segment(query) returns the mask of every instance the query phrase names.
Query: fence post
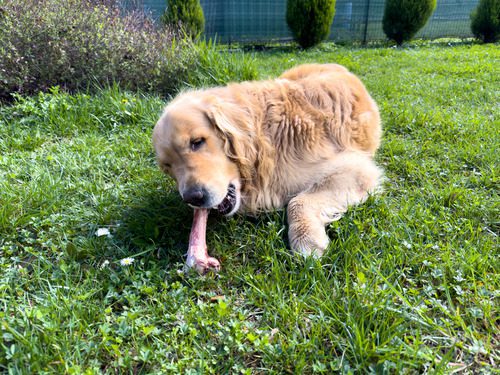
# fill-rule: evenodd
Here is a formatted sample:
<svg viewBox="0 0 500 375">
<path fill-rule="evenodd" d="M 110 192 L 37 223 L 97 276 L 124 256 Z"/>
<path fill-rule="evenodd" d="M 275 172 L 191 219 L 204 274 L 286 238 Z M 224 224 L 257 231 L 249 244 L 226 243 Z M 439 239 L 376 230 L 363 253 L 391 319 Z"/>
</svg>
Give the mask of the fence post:
<svg viewBox="0 0 500 375">
<path fill-rule="evenodd" d="M 367 1 L 366 5 L 365 20 L 363 40 L 363 45 L 366 45 L 367 41 L 368 24 L 369 20 L 370 2 L 370 0 L 365 0 Z"/>
</svg>

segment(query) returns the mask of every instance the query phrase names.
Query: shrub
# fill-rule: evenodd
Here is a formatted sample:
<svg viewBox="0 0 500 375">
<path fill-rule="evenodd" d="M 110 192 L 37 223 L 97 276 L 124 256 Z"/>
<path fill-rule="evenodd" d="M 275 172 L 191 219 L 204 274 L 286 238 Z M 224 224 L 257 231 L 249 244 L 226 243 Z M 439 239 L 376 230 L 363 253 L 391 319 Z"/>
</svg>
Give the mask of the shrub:
<svg viewBox="0 0 500 375">
<path fill-rule="evenodd" d="M 185 33 L 192 38 L 199 36 L 204 30 L 205 21 L 202 7 L 201 6 L 199 0 L 168 0 L 168 5 L 166 10 L 161 19 L 164 24 L 176 27 L 182 27 Z"/>
<path fill-rule="evenodd" d="M 158 30 L 146 16 L 137 12 L 122 14 L 115 2 L 100 0 L 4 0 L 0 15 L 0 100 L 10 99 L 12 93 L 31 94 L 58 85 L 70 91 L 118 82 L 124 88 L 160 92 L 166 94 L 171 93 L 185 81 L 188 73 L 196 63 L 195 52 L 190 48 L 191 42 L 183 41 L 174 43 L 175 33 L 170 29 Z"/>
<path fill-rule="evenodd" d="M 400 45 L 404 42 L 409 40 L 425 25 L 432 14 L 436 6 L 436 0 L 386 0 L 383 18 L 383 30 L 387 37 Z"/>
<path fill-rule="evenodd" d="M 476 9 L 471 13 L 471 29 L 473 34 L 479 39 L 486 43 L 492 43 L 498 41 L 500 38 L 500 0 L 480 0 L 480 1 Z"/>
<path fill-rule="evenodd" d="M 329 36 L 331 26 L 335 12 L 335 0 L 287 0 L 286 21 L 291 30 L 295 40 L 304 48 L 308 48 L 318 44 Z"/>
</svg>

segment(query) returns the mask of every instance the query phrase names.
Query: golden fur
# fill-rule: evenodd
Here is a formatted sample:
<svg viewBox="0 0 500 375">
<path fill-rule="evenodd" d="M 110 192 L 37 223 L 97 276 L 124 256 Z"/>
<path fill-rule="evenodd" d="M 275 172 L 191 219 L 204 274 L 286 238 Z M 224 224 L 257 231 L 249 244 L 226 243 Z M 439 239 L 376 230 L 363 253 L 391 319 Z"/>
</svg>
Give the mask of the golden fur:
<svg viewBox="0 0 500 375">
<path fill-rule="evenodd" d="M 381 127 L 378 108 L 359 79 L 342 66 L 334 64 L 307 64 L 288 70 L 275 80 L 235 83 L 226 86 L 186 92 L 180 95 L 170 103 L 154 129 L 153 141 L 161 168 L 176 179 L 181 196 L 186 197 L 193 186 L 202 187 L 205 193 L 203 203 L 196 206 L 216 207 L 223 202 L 231 185 L 236 188 L 237 202 L 230 214 L 239 211 L 254 213 L 288 206 L 290 247 L 305 254 L 321 255 L 328 245 L 325 225 L 339 218 L 349 205 L 362 202 L 378 185 L 382 173 L 372 160 L 380 143 Z"/>
</svg>

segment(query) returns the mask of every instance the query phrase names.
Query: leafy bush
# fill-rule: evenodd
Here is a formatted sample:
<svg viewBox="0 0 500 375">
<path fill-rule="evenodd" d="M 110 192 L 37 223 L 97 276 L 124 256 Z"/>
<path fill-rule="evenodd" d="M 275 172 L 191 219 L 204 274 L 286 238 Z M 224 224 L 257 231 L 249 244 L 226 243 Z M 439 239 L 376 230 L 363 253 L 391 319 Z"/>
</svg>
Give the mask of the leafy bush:
<svg viewBox="0 0 500 375">
<path fill-rule="evenodd" d="M 383 18 L 383 31 L 389 39 L 393 40 L 399 45 L 406 41 L 410 40 L 427 22 L 434 11 L 436 6 L 436 0 L 386 0 Z"/>
<path fill-rule="evenodd" d="M 195 53 L 190 47 L 191 41 L 174 42 L 175 34 L 171 29 L 158 30 L 146 16 L 138 12 L 123 14 L 113 0 L 94 0 L 4 0 L 0 15 L 0 100 L 10 99 L 12 93 L 31 94 L 58 85 L 67 90 L 72 91 L 117 82 L 124 88 L 170 93 L 185 81 L 188 73 L 196 63 Z"/>
<path fill-rule="evenodd" d="M 500 0 L 480 0 L 478 5 L 471 15 L 471 30 L 476 37 L 486 43 L 492 43 L 498 41 L 500 38 Z"/>
<path fill-rule="evenodd" d="M 318 44 L 329 36 L 331 26 L 335 12 L 335 0 L 287 0 L 286 21 L 291 30 L 295 40 L 304 48 L 308 48 Z"/>
<path fill-rule="evenodd" d="M 199 0 L 168 0 L 168 5 L 166 10 L 161 19 L 164 24 L 182 28 L 186 34 L 192 38 L 194 38 L 201 34 L 204 30 L 205 21 L 202 7 L 201 6 Z"/>
</svg>

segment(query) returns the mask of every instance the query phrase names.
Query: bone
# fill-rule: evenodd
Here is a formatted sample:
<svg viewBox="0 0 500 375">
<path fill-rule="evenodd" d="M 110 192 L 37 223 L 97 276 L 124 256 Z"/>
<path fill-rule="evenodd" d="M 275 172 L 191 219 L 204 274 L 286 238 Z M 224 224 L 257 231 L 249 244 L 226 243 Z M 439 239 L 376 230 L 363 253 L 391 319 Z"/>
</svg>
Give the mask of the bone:
<svg viewBox="0 0 500 375">
<path fill-rule="evenodd" d="M 201 274 L 205 274 L 208 270 L 220 271 L 220 264 L 217 259 L 209 256 L 208 253 L 206 243 L 206 229 L 209 212 L 209 209 L 198 208 L 194 210 L 193 221 L 189 241 L 189 247 L 187 253 L 187 258 L 186 263 L 187 267 L 197 269 L 195 270 Z"/>
</svg>

